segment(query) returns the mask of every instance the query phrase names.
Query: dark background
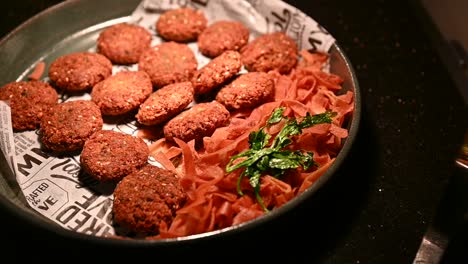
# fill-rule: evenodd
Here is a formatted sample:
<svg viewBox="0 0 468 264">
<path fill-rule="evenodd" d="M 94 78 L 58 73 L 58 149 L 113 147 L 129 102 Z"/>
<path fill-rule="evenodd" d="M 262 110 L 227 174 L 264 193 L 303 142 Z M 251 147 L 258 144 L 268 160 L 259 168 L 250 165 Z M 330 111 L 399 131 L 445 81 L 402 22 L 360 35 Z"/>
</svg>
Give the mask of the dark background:
<svg viewBox="0 0 468 264">
<path fill-rule="evenodd" d="M 417 1 L 364 0 L 360 1 L 315 0 L 311 1 L 286 1 L 302 10 L 321 24 L 335 37 L 356 69 L 362 96 L 363 108 L 358 137 L 348 158 L 335 176 L 307 203 L 290 216 L 283 217 L 246 237 L 233 237 L 231 243 L 206 243 L 201 246 L 188 244 L 185 248 L 157 250 L 149 247 L 131 251 L 89 243 L 70 241 L 60 236 L 31 226 L 8 211 L 1 210 L 3 252 L 14 257 L 37 256 L 38 252 L 49 252 L 50 256 L 67 253 L 71 258 L 95 254 L 106 257 L 115 255 L 133 258 L 143 254 L 156 263 L 164 256 L 174 259 L 198 260 L 233 261 L 241 263 L 251 260 L 264 262 L 283 259 L 289 263 L 412 263 L 424 234 L 433 219 L 456 170 L 454 160 L 462 142 L 468 115 L 465 98 L 468 87 L 450 49 Z M 2 37 L 26 20 L 52 5 L 63 1 L 53 0 L 18 0 L 4 2 L 0 36 Z M 468 232 L 465 223 L 454 235 L 442 263 L 460 263 L 467 260 L 465 252 Z M 33 249 L 34 254 L 22 254 L 22 247 Z"/>
</svg>

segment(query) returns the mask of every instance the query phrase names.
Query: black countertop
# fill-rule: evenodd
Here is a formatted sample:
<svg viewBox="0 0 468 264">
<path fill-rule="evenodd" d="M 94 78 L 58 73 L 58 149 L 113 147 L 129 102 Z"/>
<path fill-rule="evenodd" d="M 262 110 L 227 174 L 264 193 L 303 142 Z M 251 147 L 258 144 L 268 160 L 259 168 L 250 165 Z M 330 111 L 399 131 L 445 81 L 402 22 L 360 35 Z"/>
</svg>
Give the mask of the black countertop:
<svg viewBox="0 0 468 264">
<path fill-rule="evenodd" d="M 284 258 L 290 263 L 412 263 L 425 231 L 434 217 L 439 203 L 448 185 L 450 177 L 455 171 L 454 158 L 462 141 L 468 118 L 467 103 L 462 96 L 468 87 L 460 77 L 459 71 L 448 56 L 446 44 L 417 2 L 381 0 L 345 1 L 333 0 L 316 0 L 312 1 L 286 1 L 299 8 L 316 20 L 332 34 L 347 54 L 357 72 L 362 95 L 363 109 L 359 134 L 348 158 L 335 177 L 320 190 L 312 201 L 304 205 L 294 214 L 274 224 L 269 231 L 259 231 L 256 238 L 238 241 L 252 248 L 248 254 L 266 260 Z M 59 254 L 76 247 L 76 254 L 87 254 L 92 250 L 27 226 L 10 214 L 2 213 L 3 231 L 2 242 L 8 246 L 2 249 L 6 255 L 19 256 L 11 250 L 26 246 L 41 250 L 50 254 Z M 0 37 L 4 36 L 25 20 L 61 0 L 23 0 L 18 1 L 7 1 L 0 27 Z M 462 236 L 449 249 L 443 263 L 460 263 L 453 260 L 466 257 L 461 250 L 466 240 Z M 234 261 L 244 262 L 250 258 L 234 247 L 224 251 L 227 257 Z M 202 249 L 201 255 L 209 257 L 214 247 Z M 186 255 L 200 254 L 199 248 L 196 253 L 188 249 Z M 105 255 L 104 249 L 92 248 L 101 252 Z M 156 262 L 159 254 L 153 256 Z"/>
</svg>

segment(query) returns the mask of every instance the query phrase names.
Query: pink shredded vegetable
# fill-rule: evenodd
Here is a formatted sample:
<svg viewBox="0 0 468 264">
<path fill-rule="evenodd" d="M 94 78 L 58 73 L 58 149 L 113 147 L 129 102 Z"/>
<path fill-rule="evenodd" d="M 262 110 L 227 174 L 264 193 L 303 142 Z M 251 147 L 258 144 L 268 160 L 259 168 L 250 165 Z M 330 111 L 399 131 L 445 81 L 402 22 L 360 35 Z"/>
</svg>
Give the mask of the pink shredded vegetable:
<svg viewBox="0 0 468 264">
<path fill-rule="evenodd" d="M 298 118 L 305 116 L 307 112 L 317 114 L 330 110 L 337 113 L 331 124 L 320 124 L 303 130 L 302 134 L 297 136 L 292 146 L 292 148 L 313 152 L 315 162 L 319 164 L 318 168 L 307 171 L 299 170 L 288 172 L 281 180 L 266 174 L 261 180 L 261 194 L 264 204 L 269 208 L 278 208 L 309 188 L 332 164 L 341 148 L 342 140 L 348 136 L 348 131 L 343 126 L 345 121 L 354 111 L 354 98 L 352 90 L 338 95 L 342 87 L 343 79 L 339 76 L 322 70 L 328 59 L 328 54 L 301 51 L 302 58 L 295 69 L 287 75 L 282 75 L 277 72 L 270 72 L 275 78 L 275 100 L 265 103 L 250 111 L 232 112 L 229 126 L 219 128 L 209 137 L 204 137 L 202 149 L 196 149 L 193 141 L 187 143 L 176 139 L 176 144 L 167 142 L 163 137 L 150 146 L 153 157 L 165 168 L 176 172 L 180 177 L 180 182 L 189 196 L 185 206 L 178 210 L 172 224 L 162 229 L 158 235 L 149 239 L 155 239 L 185 236 L 212 231 L 249 221 L 259 217 L 265 213 L 256 201 L 253 191 L 246 191 L 242 197 L 236 191 L 237 180 L 241 172 L 237 171 L 227 174 L 225 169 L 230 157 L 249 148 L 249 133 L 262 127 L 274 109 L 281 106 L 286 108 L 285 115 Z M 266 131 L 273 135 L 282 129 L 278 126 L 272 126 Z M 249 190 L 248 178 L 242 182 L 243 190 Z"/>
</svg>

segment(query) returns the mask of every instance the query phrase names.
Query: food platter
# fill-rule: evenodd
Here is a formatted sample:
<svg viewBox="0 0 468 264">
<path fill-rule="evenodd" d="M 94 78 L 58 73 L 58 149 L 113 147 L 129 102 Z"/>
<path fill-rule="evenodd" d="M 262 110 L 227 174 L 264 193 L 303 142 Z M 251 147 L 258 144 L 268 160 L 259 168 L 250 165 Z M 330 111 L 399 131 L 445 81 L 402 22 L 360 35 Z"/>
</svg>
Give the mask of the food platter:
<svg viewBox="0 0 468 264">
<path fill-rule="evenodd" d="M 81 51 L 88 50 L 94 46 L 99 33 L 103 29 L 114 24 L 130 20 L 130 15 L 141 2 L 134 0 L 119 1 L 118 5 L 113 1 L 94 1 L 84 0 L 78 1 L 65 2 L 47 10 L 39 15 L 29 20 L 5 37 L 0 43 L 0 55 L 4 62 L 0 67 L 0 80 L 2 84 L 15 80 L 24 80 L 34 70 L 38 62 L 43 62 L 48 65 L 59 56 L 75 51 Z M 145 243 L 174 243 L 178 241 L 200 239 L 228 232 L 240 232 L 252 228 L 294 209 L 299 204 L 306 201 L 330 178 L 344 160 L 351 147 L 358 130 L 361 103 L 359 87 L 350 61 L 336 42 L 331 45 L 330 51 L 330 71 L 344 78 L 343 91 L 352 91 L 354 95 L 354 110 L 352 118 L 347 125 L 349 133 L 334 163 L 311 187 L 302 194 L 283 206 L 273 211 L 266 217 L 262 217 L 251 222 L 211 232 L 175 239 L 149 241 Z M 7 160 L 2 154 L 1 167 L 0 188 L 1 192 L 0 199 L 3 205 L 22 218 L 27 219 L 34 225 L 68 237 L 79 239 L 89 239 L 87 235 L 64 229 L 59 226 L 29 207 L 22 194 L 20 188 L 7 164 Z M 107 243 L 129 243 L 125 241 L 97 237 L 93 237 L 97 241 L 103 241 Z"/>
</svg>

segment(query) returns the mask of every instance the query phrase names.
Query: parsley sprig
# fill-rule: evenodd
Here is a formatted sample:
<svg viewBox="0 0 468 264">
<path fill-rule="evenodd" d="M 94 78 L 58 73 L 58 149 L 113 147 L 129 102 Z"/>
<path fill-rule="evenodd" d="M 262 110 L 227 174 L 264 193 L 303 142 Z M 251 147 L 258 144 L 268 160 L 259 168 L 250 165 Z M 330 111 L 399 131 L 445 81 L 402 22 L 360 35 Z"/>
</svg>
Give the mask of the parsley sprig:
<svg viewBox="0 0 468 264">
<path fill-rule="evenodd" d="M 249 178 L 249 183 L 253 188 L 256 199 L 264 211 L 268 211 L 263 202 L 260 192 L 260 177 L 266 173 L 278 178 L 288 170 L 297 168 L 301 166 L 306 170 L 317 165 L 313 159 L 313 153 L 296 150 L 284 149 L 293 142 L 292 137 L 302 133 L 302 129 L 323 123 L 331 123 L 334 116 L 336 116 L 336 112 L 327 111 L 323 113 L 314 115 L 307 114 L 300 122 L 295 118 L 283 117 L 284 107 L 278 107 L 273 112 L 265 125 L 258 130 L 250 133 L 249 138 L 249 149 L 238 154 L 232 156 L 229 162 L 226 166 L 226 171 L 230 173 L 238 169 L 244 168 L 237 181 L 237 191 L 239 195 L 243 195 L 241 188 L 241 182 L 244 176 Z M 285 125 L 272 141 L 272 135 L 265 132 L 265 128 L 269 127 L 282 121 L 285 120 Z M 241 161 L 234 164 L 237 160 Z"/>
</svg>

